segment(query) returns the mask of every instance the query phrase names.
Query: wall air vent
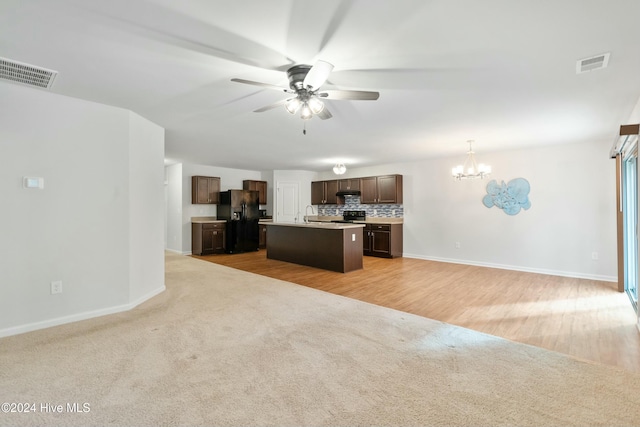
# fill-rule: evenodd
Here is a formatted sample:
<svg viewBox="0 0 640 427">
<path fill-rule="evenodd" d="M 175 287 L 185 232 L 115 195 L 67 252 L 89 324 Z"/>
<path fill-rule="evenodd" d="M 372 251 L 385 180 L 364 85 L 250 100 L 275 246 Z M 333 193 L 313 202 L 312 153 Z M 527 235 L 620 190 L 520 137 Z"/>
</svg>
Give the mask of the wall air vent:
<svg viewBox="0 0 640 427">
<path fill-rule="evenodd" d="M 35 87 L 49 89 L 52 85 L 58 73 L 59 72 L 35 66 L 0 57 L 0 78 L 11 81 Z"/>
<path fill-rule="evenodd" d="M 609 59 L 610 53 L 606 53 L 599 55 L 595 56 L 578 60 L 576 64 L 576 73 L 579 74 L 607 67 Z"/>
</svg>

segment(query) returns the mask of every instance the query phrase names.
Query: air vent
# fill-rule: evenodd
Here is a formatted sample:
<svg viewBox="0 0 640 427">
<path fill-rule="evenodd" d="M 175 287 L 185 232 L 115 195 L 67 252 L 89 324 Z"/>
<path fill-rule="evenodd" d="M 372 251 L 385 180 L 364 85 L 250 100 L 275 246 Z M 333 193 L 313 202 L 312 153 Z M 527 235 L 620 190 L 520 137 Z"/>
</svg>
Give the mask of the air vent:
<svg viewBox="0 0 640 427">
<path fill-rule="evenodd" d="M 595 56 L 578 60 L 576 64 L 576 73 L 579 74 L 607 67 L 609 59 L 610 53 L 606 53 L 599 55 Z"/>
<path fill-rule="evenodd" d="M 49 89 L 52 85 L 58 73 L 57 71 L 50 70 L 0 57 L 0 78 L 11 81 L 35 87 Z"/>
</svg>

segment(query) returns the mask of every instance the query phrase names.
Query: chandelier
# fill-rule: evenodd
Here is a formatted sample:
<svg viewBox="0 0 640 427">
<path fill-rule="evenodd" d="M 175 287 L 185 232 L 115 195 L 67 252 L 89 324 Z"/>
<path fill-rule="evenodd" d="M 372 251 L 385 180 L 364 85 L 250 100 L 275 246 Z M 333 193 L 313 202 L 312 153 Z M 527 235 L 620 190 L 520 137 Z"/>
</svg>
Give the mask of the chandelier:
<svg viewBox="0 0 640 427">
<path fill-rule="evenodd" d="M 338 175 L 341 175 L 345 173 L 346 171 L 346 167 L 345 165 L 341 163 L 337 163 L 333 168 L 333 172 Z"/>
<path fill-rule="evenodd" d="M 459 165 L 453 168 L 452 169 L 452 174 L 457 180 L 483 178 L 491 173 L 491 166 L 476 162 L 475 155 L 472 146 L 473 140 L 468 140 L 469 148 L 467 152 L 467 157 L 463 165 Z"/>
</svg>

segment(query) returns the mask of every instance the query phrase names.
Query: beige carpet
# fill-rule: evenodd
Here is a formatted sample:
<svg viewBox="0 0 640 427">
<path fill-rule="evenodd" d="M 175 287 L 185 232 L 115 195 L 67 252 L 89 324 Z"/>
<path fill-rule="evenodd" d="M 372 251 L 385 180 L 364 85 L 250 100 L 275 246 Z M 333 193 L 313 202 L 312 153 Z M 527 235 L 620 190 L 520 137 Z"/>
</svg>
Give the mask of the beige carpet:
<svg viewBox="0 0 640 427">
<path fill-rule="evenodd" d="M 403 426 L 418 425 L 531 425 L 535 426 L 640 425 L 640 377 L 609 367 L 581 362 L 566 356 L 423 318 L 191 258 L 167 254 L 166 292 L 132 311 L 12 337 L 0 339 L 0 401 L 35 404 L 35 413 L 0 413 L 0 425 L 236 425 L 240 426 L 359 425 Z M 47 406 L 63 405 L 63 413 L 46 412 Z M 74 405 L 86 413 L 68 412 L 67 404 Z"/>
</svg>

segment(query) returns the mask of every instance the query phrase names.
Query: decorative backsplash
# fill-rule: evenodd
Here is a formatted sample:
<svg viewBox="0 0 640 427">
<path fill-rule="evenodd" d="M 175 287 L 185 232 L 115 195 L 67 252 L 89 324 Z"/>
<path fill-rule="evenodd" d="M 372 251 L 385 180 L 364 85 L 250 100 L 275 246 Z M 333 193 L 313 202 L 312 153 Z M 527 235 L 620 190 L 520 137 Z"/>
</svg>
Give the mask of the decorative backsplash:
<svg viewBox="0 0 640 427">
<path fill-rule="evenodd" d="M 323 216 L 342 216 L 344 210 L 365 210 L 367 217 L 401 218 L 403 217 L 403 204 L 361 204 L 359 196 L 351 196 L 349 197 L 345 197 L 345 205 L 322 205 L 318 206 L 318 215 Z"/>
</svg>

